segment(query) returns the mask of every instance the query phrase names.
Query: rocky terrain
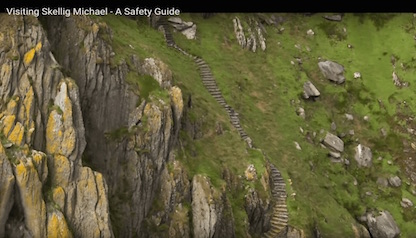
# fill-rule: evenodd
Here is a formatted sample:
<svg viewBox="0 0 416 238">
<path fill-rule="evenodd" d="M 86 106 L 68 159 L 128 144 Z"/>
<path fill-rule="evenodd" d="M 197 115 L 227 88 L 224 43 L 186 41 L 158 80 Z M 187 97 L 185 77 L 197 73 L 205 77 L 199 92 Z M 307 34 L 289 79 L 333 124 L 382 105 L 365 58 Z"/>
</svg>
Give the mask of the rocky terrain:
<svg viewBox="0 0 416 238">
<path fill-rule="evenodd" d="M 416 232 L 416 124 L 414 119 L 416 58 L 414 51 L 416 30 L 412 14 L 230 14 L 183 14 L 179 17 L 141 17 L 105 16 L 41 17 L 0 15 L 0 216 L 0 237 L 291 237 L 367 237 L 380 238 L 413 237 Z"/>
</svg>

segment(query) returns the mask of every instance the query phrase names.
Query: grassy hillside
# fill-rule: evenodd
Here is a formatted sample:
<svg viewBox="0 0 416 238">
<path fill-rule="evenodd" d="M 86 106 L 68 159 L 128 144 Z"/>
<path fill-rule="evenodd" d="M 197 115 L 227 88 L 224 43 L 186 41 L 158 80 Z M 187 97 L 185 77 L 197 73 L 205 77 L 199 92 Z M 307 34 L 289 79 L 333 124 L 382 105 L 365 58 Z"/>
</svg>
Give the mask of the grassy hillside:
<svg viewBox="0 0 416 238">
<path fill-rule="evenodd" d="M 401 197 L 407 197 L 416 203 L 416 198 L 411 192 L 412 186 L 405 173 L 406 159 L 416 152 L 410 147 L 409 152 L 404 152 L 403 139 L 409 143 L 416 141 L 407 131 L 412 125 L 404 119 L 414 115 L 416 80 L 416 62 L 413 18 L 412 14 L 346 14 L 341 22 L 329 22 L 322 18 L 323 13 L 309 16 L 290 14 L 280 14 L 287 20 L 278 27 L 266 26 L 266 52 L 259 50 L 255 53 L 243 49 L 237 44 L 232 23 L 233 17 L 239 16 L 243 23 L 255 14 L 236 14 L 217 14 L 207 20 L 196 14 L 181 14 L 182 19 L 195 22 L 198 28 L 196 40 L 188 40 L 179 33 L 175 33 L 175 39 L 178 45 L 194 55 L 200 56 L 208 63 L 227 102 L 240 113 L 241 124 L 253 140 L 255 146 L 265 151 L 287 180 L 293 180 L 287 193 L 292 194 L 288 199 L 291 225 L 310 231 L 316 225 L 324 237 L 350 237 L 354 233 L 350 224 L 354 222 L 354 217 L 362 215 L 366 210 L 386 209 L 393 215 L 402 232 L 402 237 L 412 237 L 416 232 L 415 208 L 405 211 L 400 206 Z M 204 88 L 194 64 L 190 59 L 167 47 L 162 34 L 148 26 L 146 19 L 134 20 L 113 16 L 99 18 L 112 28 L 114 34 L 113 46 L 116 52 L 115 63 L 123 59 L 128 61 L 131 54 L 137 54 L 139 58 L 154 57 L 162 59 L 174 73 L 174 83 L 184 91 L 184 99 L 192 95 L 193 106 L 190 118 L 201 125 L 202 137 L 193 141 L 186 132 L 181 134 L 182 149 L 177 155 L 188 167 L 189 174 L 202 173 L 208 175 L 219 189 L 223 186 L 222 172 L 225 167 L 242 176 L 249 163 L 254 163 L 260 174 L 264 169 L 262 154 L 255 150 L 248 149 L 229 122 L 227 115 Z M 331 162 L 327 156 L 327 150 L 319 147 L 319 139 L 325 135 L 320 130 L 329 131 L 331 122 L 336 122 L 338 133 L 354 130 L 354 135 L 343 138 L 346 146 L 345 156 L 350 162 L 349 166 Z M 345 67 L 346 82 L 342 85 L 333 84 L 324 78 L 318 67 L 319 58 L 338 62 Z M 359 143 L 369 146 L 373 152 L 373 168 L 358 168 L 354 158 L 354 147 Z M 231 195 L 238 237 L 244 234 L 243 192 Z M 301 99 L 302 85 L 307 80 L 311 80 L 322 94 L 318 101 L 311 102 Z M 401 188 L 379 188 L 376 183 L 377 177 L 388 177 L 397 174 L 403 181 Z M 392 55 L 397 59 L 395 71 L 401 79 L 410 83 L 409 87 L 400 89 L 394 86 L 392 79 Z M 306 115 L 305 120 L 296 115 L 297 106 L 305 107 Z M 317 132 L 317 138 L 310 144 L 305 137 L 307 133 Z M 219 123 L 225 132 L 219 135 L 214 131 Z M 354 121 L 346 121 L 345 112 L 354 115 Z M 359 71 L 362 79 L 353 79 L 353 73 Z M 387 130 L 387 138 L 382 138 L 380 128 Z M 305 33 L 311 28 L 316 34 L 311 37 Z M 299 151 L 295 147 L 294 140 L 303 148 Z M 303 62 L 299 65 L 294 57 L 299 57 Z M 260 187 L 259 182 L 247 185 Z M 378 99 L 382 101 L 385 107 L 380 106 Z M 363 116 L 368 116 L 370 120 L 364 121 Z M 283 32 L 278 31 L 281 27 L 285 28 Z"/>
</svg>

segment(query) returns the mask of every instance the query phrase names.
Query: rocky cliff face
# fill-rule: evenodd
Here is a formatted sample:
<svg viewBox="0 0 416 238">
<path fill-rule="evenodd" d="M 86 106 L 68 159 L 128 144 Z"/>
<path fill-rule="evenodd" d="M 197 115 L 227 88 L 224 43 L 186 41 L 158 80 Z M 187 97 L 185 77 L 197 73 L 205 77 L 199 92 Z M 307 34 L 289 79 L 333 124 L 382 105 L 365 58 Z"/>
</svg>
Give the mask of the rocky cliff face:
<svg viewBox="0 0 416 238">
<path fill-rule="evenodd" d="M 82 237 L 113 237 L 112 229 L 109 219 L 109 209 L 107 195 L 107 185 L 101 174 L 81 165 L 81 157 L 86 145 L 83 120 L 79 98 L 79 90 L 74 81 L 62 72 L 51 51 L 51 46 L 41 25 L 35 18 L 1 16 L 2 25 L 0 30 L 1 104 L 1 129 L 2 145 L 0 149 L 1 159 L 1 192 L 0 236 L 21 237 L 51 237 L 55 235 Z"/>
<path fill-rule="evenodd" d="M 116 61 L 117 56 L 111 46 L 112 30 L 103 23 L 97 23 L 86 17 L 61 17 L 37 18 L 0 15 L 0 79 L 0 237 L 215 237 L 235 237 L 235 224 L 232 208 L 225 189 L 214 188 L 209 178 L 198 174 L 190 177 L 180 162 L 175 160 L 175 147 L 183 121 L 184 107 L 181 88 L 172 85 L 172 73 L 162 60 L 153 58 L 142 59 L 134 54 L 127 61 Z M 248 210 L 254 233 L 262 233 L 268 229 L 269 218 L 262 218 L 268 208 L 252 190 Z M 149 75 L 157 81 L 164 96 L 151 95 L 146 97 L 129 82 L 129 77 L 136 75 Z"/>
</svg>

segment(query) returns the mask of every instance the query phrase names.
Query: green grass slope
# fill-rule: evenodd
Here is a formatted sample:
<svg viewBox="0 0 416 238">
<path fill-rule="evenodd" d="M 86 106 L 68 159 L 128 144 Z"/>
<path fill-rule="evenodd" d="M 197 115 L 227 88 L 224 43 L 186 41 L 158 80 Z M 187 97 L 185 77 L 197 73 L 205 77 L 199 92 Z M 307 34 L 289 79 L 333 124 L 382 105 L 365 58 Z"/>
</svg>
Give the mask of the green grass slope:
<svg viewBox="0 0 416 238">
<path fill-rule="evenodd" d="M 235 38 L 232 19 L 238 15 L 243 23 L 256 14 L 234 14 L 217 14 L 207 20 L 196 14 L 181 14 L 182 19 L 195 22 L 198 28 L 196 40 L 188 40 L 178 32 L 174 34 L 177 44 L 192 54 L 200 56 L 208 63 L 227 102 L 240 113 L 241 124 L 253 140 L 255 146 L 265 151 L 286 179 L 291 179 L 288 201 L 291 225 L 303 229 L 309 234 L 316 225 L 324 237 L 353 237 L 353 232 L 351 224 L 366 211 L 387 209 L 392 214 L 402 231 L 402 237 L 412 237 L 416 232 L 416 213 L 414 208 L 404 210 L 400 205 L 401 198 L 406 197 L 416 202 L 416 198 L 411 192 L 412 186 L 405 173 L 406 159 L 416 151 L 410 147 L 410 152 L 404 152 L 403 140 L 416 142 L 406 129 L 412 126 L 403 119 L 414 116 L 416 80 L 416 62 L 413 18 L 412 14 L 346 14 L 341 22 L 329 22 L 322 18 L 323 14 L 316 14 L 310 17 L 293 14 L 280 14 L 287 19 L 280 27 L 267 26 L 266 52 L 259 50 L 255 53 L 242 49 Z M 177 157 L 186 165 L 190 175 L 201 173 L 209 176 L 218 188 L 223 187 L 222 171 L 226 168 L 241 176 L 249 164 L 254 163 L 260 175 L 264 168 L 264 158 L 257 151 L 248 149 L 228 120 L 228 116 L 203 87 L 197 69 L 191 60 L 166 45 L 162 34 L 148 26 L 146 19 L 135 21 L 127 18 L 108 16 L 99 19 L 112 28 L 114 33 L 113 46 L 116 52 L 115 63 L 129 59 L 130 54 L 137 54 L 139 58 L 158 57 L 168 64 L 174 75 L 174 83 L 183 89 L 185 99 L 192 94 L 193 107 L 189 115 L 192 121 L 201 123 L 202 138 L 193 141 L 186 133 L 181 133 L 182 148 Z M 318 138 L 325 136 L 320 131 L 329 130 L 332 120 L 337 124 L 337 132 L 341 133 L 353 129 L 356 135 L 343 138 L 346 148 L 344 155 L 350 162 L 349 166 L 332 163 L 327 156 L 327 151 L 319 146 Z M 342 85 L 334 85 L 324 78 L 318 67 L 319 58 L 336 61 L 345 67 L 346 82 Z M 230 195 L 236 222 L 237 237 L 244 236 L 246 218 L 242 208 L 244 191 Z M 354 148 L 359 142 L 369 146 L 373 152 L 373 168 L 358 168 L 354 159 Z M 300 95 L 305 80 L 311 80 L 321 92 L 321 97 L 316 102 L 305 102 Z M 386 177 L 399 175 L 403 182 L 401 188 L 379 188 L 376 183 L 377 177 Z M 391 56 L 396 58 L 396 72 L 400 78 L 410 83 L 410 87 L 399 89 L 393 86 Z M 306 115 L 305 121 L 296 115 L 297 106 L 305 107 Z M 306 132 L 318 134 L 313 143 L 308 143 L 305 137 Z M 136 76 L 142 88 L 152 89 L 142 77 Z M 214 132 L 218 123 L 222 126 L 224 133 L 219 135 Z M 344 113 L 354 114 L 354 121 L 346 121 Z M 291 61 L 297 62 L 294 57 L 300 57 L 304 63 L 292 65 Z M 387 138 L 381 138 L 380 128 L 387 130 Z M 359 71 L 362 79 L 353 79 L 353 73 Z M 305 33 L 311 28 L 316 34 L 310 37 Z M 294 140 L 300 143 L 302 150 L 296 150 Z M 257 183 L 246 183 L 251 186 L 260 187 Z M 282 27 L 286 28 L 282 33 L 277 31 Z M 363 116 L 368 116 L 370 120 L 364 121 Z M 378 98 L 385 106 L 379 106 Z M 364 194 L 371 191 L 370 196 Z"/>
</svg>

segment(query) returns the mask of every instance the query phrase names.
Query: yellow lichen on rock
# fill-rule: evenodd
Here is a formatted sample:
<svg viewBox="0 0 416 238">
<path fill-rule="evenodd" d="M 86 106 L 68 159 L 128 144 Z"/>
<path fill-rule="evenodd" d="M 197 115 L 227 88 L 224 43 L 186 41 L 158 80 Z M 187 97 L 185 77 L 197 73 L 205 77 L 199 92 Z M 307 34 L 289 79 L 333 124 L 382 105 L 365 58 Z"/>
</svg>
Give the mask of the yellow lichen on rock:
<svg viewBox="0 0 416 238">
<path fill-rule="evenodd" d="M 65 197 L 66 197 L 64 189 L 60 186 L 54 188 L 52 193 L 53 201 L 58 205 L 61 210 L 63 210 L 65 205 Z"/>
<path fill-rule="evenodd" d="M 179 117 L 181 117 L 183 110 L 183 101 L 181 89 L 178 87 L 175 86 L 171 88 L 169 93 L 171 98 L 172 103 L 174 107 L 176 116 Z"/>
<path fill-rule="evenodd" d="M 71 173 L 72 173 L 71 166 L 69 159 L 64 156 L 60 155 L 55 155 L 50 162 L 51 176 L 52 180 L 57 184 L 64 187 L 68 186 L 68 185 L 70 181 Z"/>
<path fill-rule="evenodd" d="M 17 102 L 19 98 L 17 96 L 15 101 L 15 99 L 11 99 L 7 105 L 7 109 L 6 114 L 9 115 L 15 115 L 17 112 L 17 104 L 18 106 Z"/>
<path fill-rule="evenodd" d="M 40 51 L 42 47 L 42 43 L 40 42 L 39 41 L 35 47 L 35 51 L 38 52 Z"/>
<path fill-rule="evenodd" d="M 35 164 L 38 175 L 43 185 L 46 181 L 48 176 L 48 170 L 47 159 L 46 154 L 40 151 L 32 150 L 31 153 L 32 159 L 34 164 Z"/>
<path fill-rule="evenodd" d="M 3 145 L 0 143 L 0 155 L 6 155 L 5 152 Z"/>
<path fill-rule="evenodd" d="M 92 26 L 92 31 L 95 36 L 98 32 L 99 30 L 99 25 L 96 23 L 95 22 Z"/>
<path fill-rule="evenodd" d="M 11 130 L 13 129 L 15 120 L 16 119 L 15 115 L 9 115 L 5 116 L 5 117 L 3 121 L 3 135 L 8 136 Z"/>
<path fill-rule="evenodd" d="M 32 62 L 35 55 L 35 51 L 36 52 L 35 48 L 32 48 L 32 49 L 25 53 L 24 58 L 24 63 L 25 65 L 29 65 Z"/>
<path fill-rule="evenodd" d="M 52 154 L 56 154 L 60 152 L 60 147 L 62 140 L 63 133 L 62 132 L 62 120 L 61 122 L 62 116 L 55 110 L 53 110 L 50 114 L 48 120 L 46 130 L 46 150 L 47 152 Z"/>
<path fill-rule="evenodd" d="M 66 221 L 62 213 L 58 211 L 54 211 L 54 212 L 48 214 L 47 233 L 47 237 L 50 238 L 73 238 L 72 234 L 69 229 Z"/>
<path fill-rule="evenodd" d="M 19 122 L 17 122 L 14 128 L 8 137 L 8 140 L 14 144 L 20 146 L 23 144 L 24 129 L 23 125 Z"/>
</svg>

